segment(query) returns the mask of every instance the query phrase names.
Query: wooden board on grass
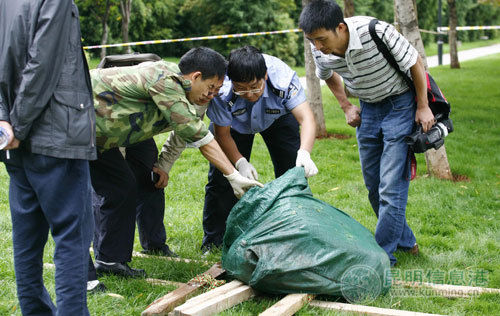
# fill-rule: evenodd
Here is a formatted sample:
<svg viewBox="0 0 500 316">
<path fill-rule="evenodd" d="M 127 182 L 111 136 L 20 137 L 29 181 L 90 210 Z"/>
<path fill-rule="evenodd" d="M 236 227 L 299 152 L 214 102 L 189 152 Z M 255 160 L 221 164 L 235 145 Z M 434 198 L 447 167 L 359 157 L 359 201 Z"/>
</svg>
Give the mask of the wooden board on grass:
<svg viewBox="0 0 500 316">
<path fill-rule="evenodd" d="M 306 294 L 289 294 L 272 306 L 263 312 L 258 315 L 261 316 L 290 316 L 294 314 L 303 307 L 306 303 L 314 298 L 314 295 Z"/>
<path fill-rule="evenodd" d="M 142 316 L 157 315 L 165 315 L 179 305 L 186 301 L 187 297 L 201 287 L 203 284 L 198 283 L 190 281 L 175 290 L 156 300 L 149 305 L 141 314 Z M 214 278 L 218 277 L 226 271 L 221 268 L 220 263 L 216 263 L 209 269 L 202 274 L 208 274 Z"/>
<path fill-rule="evenodd" d="M 215 295 L 209 292 L 220 290 L 218 288 L 203 294 L 205 296 L 200 299 L 199 298 L 191 302 L 178 307 L 174 311 L 174 315 L 187 316 L 208 316 L 216 314 L 234 306 L 249 299 L 255 295 L 255 293 L 252 288 L 246 285 L 240 284 L 240 285 L 227 291 L 227 289 L 224 290 L 225 293 L 218 293 Z"/>
<path fill-rule="evenodd" d="M 310 307 L 311 306 L 317 307 L 325 309 L 355 313 L 362 315 L 379 316 L 440 316 L 437 314 L 431 314 L 423 313 L 401 310 L 382 308 L 360 305 L 331 302 L 321 301 L 315 300 L 310 303 Z"/>
</svg>

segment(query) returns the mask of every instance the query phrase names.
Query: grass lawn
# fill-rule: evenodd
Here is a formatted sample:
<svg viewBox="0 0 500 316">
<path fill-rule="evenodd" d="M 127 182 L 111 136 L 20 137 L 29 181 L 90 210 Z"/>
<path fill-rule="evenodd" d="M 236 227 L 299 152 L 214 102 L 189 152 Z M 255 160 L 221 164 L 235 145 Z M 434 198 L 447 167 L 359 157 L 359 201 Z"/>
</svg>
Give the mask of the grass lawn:
<svg viewBox="0 0 500 316">
<path fill-rule="evenodd" d="M 421 254 L 417 257 L 397 252 L 399 264 L 392 272 L 394 278 L 415 281 L 420 277 L 428 282 L 500 288 L 500 127 L 499 123 L 500 115 L 500 54 L 461 63 L 462 68 L 458 70 L 444 66 L 432 68 L 432 74 L 451 103 L 455 131 L 446 138 L 446 147 L 452 172 L 468 180 L 460 182 L 444 181 L 427 177 L 423 154 L 418 155 L 418 178 L 411 183 L 407 213 L 408 221 L 419 241 Z M 361 175 L 354 130 L 345 124 L 344 116 L 332 95 L 323 86 L 323 99 L 328 133 L 348 135 L 345 139 L 332 138 L 317 140 L 312 156 L 319 169 L 319 174 L 309 180 L 312 191 L 316 197 L 346 212 L 373 232 L 377 221 L 370 207 Z M 200 259 L 202 209 L 208 165 L 197 150 L 187 149 L 172 169 L 166 193 L 166 213 L 164 221 L 167 229 L 168 244 L 184 258 Z M 381 307 L 439 314 L 462 315 L 492 315 L 500 312 L 500 295 L 486 294 L 470 298 L 451 299 L 425 294 L 406 294 L 394 288 L 386 295 L 377 299 L 369 305 Z M 131 280 L 108 276 L 101 278 L 111 292 L 119 294 L 124 298 L 111 297 L 105 294 L 96 294 L 88 297 L 88 304 L 92 315 L 139 315 L 150 302 L 172 290 L 174 286 L 152 285 L 141 279 Z M 8 177 L 2 164 L 0 171 L 0 315 L 20 315 L 15 289 L 11 237 L 11 224 L 8 203 Z M 198 263 L 180 263 L 154 258 L 133 258 L 132 267 L 145 268 L 151 278 L 183 282 L 208 269 L 209 265 Z M 252 159 L 263 183 L 273 180 L 271 161 L 261 138 L 257 136 Z M 222 313 L 224 315 L 255 315 L 267 308 L 280 298 L 260 296 Z M 54 269 L 44 269 L 47 288 L 54 298 Z M 304 307 L 296 315 L 330 315 L 335 314 L 311 307 Z M 50 238 L 46 248 L 44 262 L 53 263 L 53 242 Z M 209 262 L 216 262 L 221 258 L 215 253 L 208 257 Z M 141 250 L 136 233 L 135 251 Z M 167 137 L 157 137 L 158 146 Z"/>
</svg>

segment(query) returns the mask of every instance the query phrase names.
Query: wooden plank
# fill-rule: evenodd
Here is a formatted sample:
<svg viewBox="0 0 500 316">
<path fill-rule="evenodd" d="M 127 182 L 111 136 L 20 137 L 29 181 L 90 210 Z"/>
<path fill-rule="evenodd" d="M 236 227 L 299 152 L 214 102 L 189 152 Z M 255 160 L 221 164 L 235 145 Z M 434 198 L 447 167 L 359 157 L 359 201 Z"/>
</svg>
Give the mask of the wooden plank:
<svg viewBox="0 0 500 316">
<path fill-rule="evenodd" d="M 193 306 L 185 310 L 180 311 L 180 315 L 185 316 L 207 316 L 216 314 L 225 310 L 242 302 L 247 300 L 255 295 L 255 293 L 252 288 L 246 285 L 242 285 L 224 294 L 210 299 L 206 301 L 199 304 Z"/>
<path fill-rule="evenodd" d="M 146 258 L 150 258 L 166 260 L 171 261 L 187 263 L 196 263 L 208 265 L 213 264 L 213 262 L 210 262 L 205 260 L 201 260 L 189 259 L 177 257 L 157 256 L 145 254 L 138 252 L 133 252 L 132 255 L 133 257 Z"/>
<path fill-rule="evenodd" d="M 459 297 L 467 297 L 479 295 L 483 293 L 493 293 L 500 294 L 500 289 L 490 288 L 477 287 L 465 286 L 461 286 L 445 284 L 440 284 L 421 282 L 408 282 L 396 280 L 393 280 L 393 285 L 410 287 L 411 288 L 428 288 L 432 289 L 435 293 L 444 297 L 450 297 L 454 298 Z"/>
<path fill-rule="evenodd" d="M 213 298 L 227 293 L 234 289 L 244 285 L 241 281 L 234 280 L 229 283 L 194 297 L 186 301 L 183 305 L 179 306 L 174 309 L 174 315 L 182 315 L 182 311 L 189 309 L 197 305 L 207 301 Z"/>
<path fill-rule="evenodd" d="M 174 281 L 162 280 L 163 279 L 146 278 L 145 281 L 153 285 L 169 285 L 179 287 L 185 285 L 185 283 L 178 282 Z"/>
<path fill-rule="evenodd" d="M 303 307 L 306 303 L 314 298 L 314 295 L 306 294 L 289 294 L 272 306 L 263 312 L 258 315 L 261 316 L 291 316 Z"/>
<path fill-rule="evenodd" d="M 309 305 L 312 306 L 332 310 L 349 312 L 356 313 L 363 315 L 378 316 L 438 316 L 438 314 L 432 314 L 415 312 L 403 310 L 399 310 L 359 305 L 348 304 L 342 303 L 313 300 Z"/>
<path fill-rule="evenodd" d="M 177 306 L 181 304 L 186 300 L 188 296 L 204 285 L 202 284 L 191 281 L 181 286 L 175 290 L 156 300 L 149 305 L 141 314 L 142 316 L 157 315 L 165 315 L 172 310 Z M 208 274 L 215 278 L 219 276 L 226 271 L 221 268 L 220 263 L 215 263 L 210 269 L 202 274 Z"/>
</svg>

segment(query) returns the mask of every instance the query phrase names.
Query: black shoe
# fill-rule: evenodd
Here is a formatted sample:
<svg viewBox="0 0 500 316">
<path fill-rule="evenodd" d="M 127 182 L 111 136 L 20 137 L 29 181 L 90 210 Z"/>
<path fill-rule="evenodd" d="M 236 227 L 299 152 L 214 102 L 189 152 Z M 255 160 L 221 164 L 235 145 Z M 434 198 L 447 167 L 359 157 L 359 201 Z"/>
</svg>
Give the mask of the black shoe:
<svg viewBox="0 0 500 316">
<path fill-rule="evenodd" d="M 160 248 L 156 248 L 147 250 L 142 250 L 141 253 L 151 255 L 162 256 L 176 258 L 180 256 L 174 252 L 170 249 L 168 245 L 165 245 Z"/>
<path fill-rule="evenodd" d="M 101 282 L 98 280 L 94 280 L 90 281 L 87 281 L 87 294 L 93 294 L 101 292 L 105 292 L 107 289 L 105 285 Z"/>
<path fill-rule="evenodd" d="M 108 263 L 97 260 L 95 260 L 95 267 L 98 274 L 112 274 L 127 277 L 146 277 L 146 272 L 142 269 L 137 269 L 131 268 L 125 263 Z"/>
</svg>

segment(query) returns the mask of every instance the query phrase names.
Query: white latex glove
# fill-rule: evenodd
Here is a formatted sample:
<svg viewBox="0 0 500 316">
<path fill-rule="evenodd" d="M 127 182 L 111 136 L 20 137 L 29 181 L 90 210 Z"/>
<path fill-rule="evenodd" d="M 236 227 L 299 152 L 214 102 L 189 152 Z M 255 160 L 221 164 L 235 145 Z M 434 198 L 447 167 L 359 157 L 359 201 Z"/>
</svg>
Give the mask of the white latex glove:
<svg viewBox="0 0 500 316">
<path fill-rule="evenodd" d="M 224 175 L 229 182 L 231 186 L 236 197 L 239 199 L 243 196 L 246 191 L 252 187 L 255 186 L 263 187 L 263 184 L 255 180 L 252 180 L 247 178 L 243 176 L 236 170 L 231 174 L 229 175 Z"/>
<path fill-rule="evenodd" d="M 258 180 L 258 174 L 256 170 L 251 163 L 249 163 L 245 157 L 241 157 L 236 163 L 235 166 L 241 175 L 251 180 Z"/>
<path fill-rule="evenodd" d="M 302 149 L 299 149 L 297 153 L 296 164 L 296 166 L 300 166 L 304 167 L 305 171 L 305 174 L 306 178 L 316 175 L 318 172 L 318 170 L 315 164 L 310 157 L 310 153 L 306 150 Z"/>
</svg>

